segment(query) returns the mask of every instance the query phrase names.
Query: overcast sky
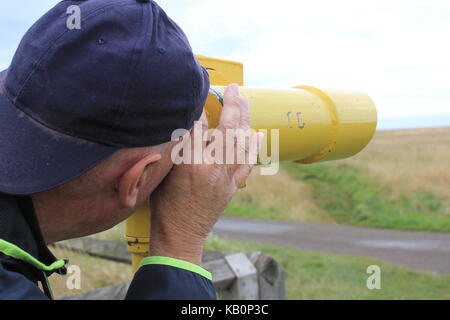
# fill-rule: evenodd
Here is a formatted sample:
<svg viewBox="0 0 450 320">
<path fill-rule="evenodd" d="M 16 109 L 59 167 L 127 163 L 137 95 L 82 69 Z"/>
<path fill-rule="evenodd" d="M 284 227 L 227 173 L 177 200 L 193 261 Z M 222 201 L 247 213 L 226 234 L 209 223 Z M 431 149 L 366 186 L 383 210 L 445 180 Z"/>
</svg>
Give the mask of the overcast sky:
<svg viewBox="0 0 450 320">
<path fill-rule="evenodd" d="M 450 118 L 450 0 L 316 0 L 312 1 L 294 0 L 161 0 L 157 1 L 187 34 L 195 53 L 244 62 L 246 84 L 251 86 L 274 87 L 290 87 L 301 84 L 327 88 L 364 91 L 372 96 L 378 107 L 380 118 L 433 115 Z M 33 22 L 57 2 L 53 0 L 2 0 L 0 6 L 0 69 L 7 68 L 20 39 Z"/>
</svg>

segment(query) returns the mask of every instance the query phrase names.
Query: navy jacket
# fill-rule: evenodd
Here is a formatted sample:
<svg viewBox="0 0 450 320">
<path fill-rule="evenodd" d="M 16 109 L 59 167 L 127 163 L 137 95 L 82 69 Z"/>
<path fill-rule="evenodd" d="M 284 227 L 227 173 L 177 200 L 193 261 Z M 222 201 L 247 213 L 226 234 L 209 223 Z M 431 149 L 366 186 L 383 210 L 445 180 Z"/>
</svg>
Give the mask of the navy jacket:
<svg viewBox="0 0 450 320">
<path fill-rule="evenodd" d="M 36 300 L 47 299 L 52 299 L 51 290 L 48 285 L 47 278 L 53 274 L 66 275 L 66 261 L 56 259 L 45 244 L 42 236 L 30 197 L 19 197 L 0 194 L 0 300 L 9 299 L 32 299 Z M 198 266 L 179 260 L 163 257 L 148 257 L 135 275 L 127 294 L 127 299 L 188 300 L 208 300 L 216 298 L 215 290 L 209 273 Z M 38 288 L 39 281 L 42 285 L 43 291 Z"/>
</svg>

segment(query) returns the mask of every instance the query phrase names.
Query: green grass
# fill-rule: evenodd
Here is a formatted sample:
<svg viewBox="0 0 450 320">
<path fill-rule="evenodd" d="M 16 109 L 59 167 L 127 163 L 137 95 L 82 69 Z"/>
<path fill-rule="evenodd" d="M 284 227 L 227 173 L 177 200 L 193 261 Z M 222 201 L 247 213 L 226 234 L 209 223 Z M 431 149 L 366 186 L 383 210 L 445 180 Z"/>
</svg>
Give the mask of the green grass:
<svg viewBox="0 0 450 320">
<path fill-rule="evenodd" d="M 285 272 L 286 278 L 285 282 L 287 299 L 309 299 L 313 300 L 328 299 L 433 299 L 450 299 L 450 275 L 441 276 L 392 265 L 375 259 L 310 252 L 295 249 L 224 239 L 212 235 L 207 239 L 206 250 L 216 250 L 228 253 L 261 251 L 275 259 Z M 97 289 L 102 287 L 130 281 L 132 277 L 130 265 L 109 261 L 84 255 L 61 249 L 51 249 L 57 256 L 70 259 L 70 264 L 80 265 L 82 273 L 81 290 L 68 290 L 65 284 L 68 278 L 54 275 L 50 278 L 55 297 L 59 297 Z M 369 265 L 378 265 L 381 269 L 381 290 L 367 290 L 366 285 L 367 277 L 366 270 Z M 100 238 L 114 240 L 120 228 L 103 233 Z"/>
<path fill-rule="evenodd" d="M 206 248 L 210 250 L 216 250 L 224 252 L 244 252 L 261 251 L 274 258 L 285 271 L 286 277 L 286 291 L 288 299 L 371 299 L 450 299 L 450 276 L 441 276 L 412 270 L 396 266 L 374 259 L 350 256 L 343 256 L 321 253 L 307 252 L 294 249 L 271 246 L 254 243 L 247 243 L 210 236 L 207 243 Z M 366 270 L 369 265 L 378 265 L 381 269 L 381 290 L 368 290 L 366 286 L 367 277 Z"/>
<path fill-rule="evenodd" d="M 283 208 L 275 204 L 271 207 L 267 208 L 263 208 L 256 203 L 252 201 L 247 201 L 245 202 L 232 202 L 225 210 L 224 214 L 228 216 L 236 216 L 241 217 L 254 218 L 274 220 L 280 218 L 280 211 L 283 211 Z"/>
<path fill-rule="evenodd" d="M 274 176 L 262 176 L 254 174 L 248 179 L 246 188 L 239 191 L 224 214 L 233 216 L 317 223 L 336 223 L 384 228 L 427 231 L 450 232 L 450 161 L 450 128 L 435 128 L 431 129 L 387 131 L 378 131 L 374 138 L 364 151 L 348 159 L 310 165 L 283 163 L 278 174 Z"/>
<path fill-rule="evenodd" d="M 442 200 L 429 192 L 414 192 L 406 194 L 397 194 L 393 191 L 394 186 L 386 185 L 364 175 L 361 169 L 345 163 L 322 163 L 310 165 L 289 164 L 283 166 L 293 178 L 307 182 L 312 187 L 312 193 L 317 204 L 320 208 L 327 211 L 338 223 L 373 227 L 414 230 L 450 232 L 450 215 L 444 212 Z"/>
</svg>

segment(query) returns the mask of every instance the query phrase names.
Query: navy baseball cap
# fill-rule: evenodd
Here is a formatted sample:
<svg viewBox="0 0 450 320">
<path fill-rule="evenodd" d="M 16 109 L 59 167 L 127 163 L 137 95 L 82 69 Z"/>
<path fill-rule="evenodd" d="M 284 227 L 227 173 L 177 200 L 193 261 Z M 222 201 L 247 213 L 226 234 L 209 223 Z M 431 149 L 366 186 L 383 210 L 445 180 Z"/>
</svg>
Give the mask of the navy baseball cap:
<svg viewBox="0 0 450 320">
<path fill-rule="evenodd" d="M 62 1 L 36 22 L 24 36 L 8 69 L 0 73 L 0 193 L 26 195 L 51 189 L 75 178 L 122 148 L 152 146 L 170 141 L 173 130 L 181 128 L 190 129 L 195 121 L 200 118 L 209 89 L 209 76 L 195 57 L 185 34 L 153 0 L 85 0 L 81 1 Z M 73 18 L 69 7 L 75 5 L 79 10 L 79 28 L 69 27 L 68 20 Z"/>
</svg>

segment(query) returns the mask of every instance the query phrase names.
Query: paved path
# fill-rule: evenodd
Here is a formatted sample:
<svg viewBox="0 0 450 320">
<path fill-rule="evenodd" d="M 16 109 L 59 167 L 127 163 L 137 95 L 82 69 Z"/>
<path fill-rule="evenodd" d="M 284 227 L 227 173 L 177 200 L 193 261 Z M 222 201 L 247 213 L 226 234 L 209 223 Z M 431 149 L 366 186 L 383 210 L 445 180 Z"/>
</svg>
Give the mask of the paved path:
<svg viewBox="0 0 450 320">
<path fill-rule="evenodd" d="M 224 217 L 219 220 L 214 230 L 215 235 L 243 241 L 249 241 L 296 248 L 304 250 L 324 252 L 345 255 L 367 256 L 377 258 L 395 264 L 426 271 L 442 274 L 450 274 L 450 234 L 426 232 L 415 232 L 346 226 L 338 225 L 271 221 L 229 217 Z"/>
</svg>

